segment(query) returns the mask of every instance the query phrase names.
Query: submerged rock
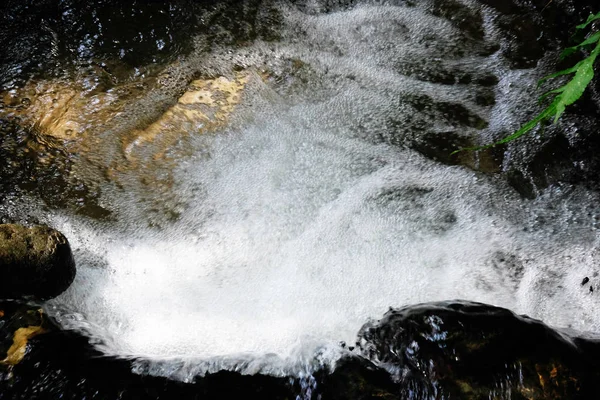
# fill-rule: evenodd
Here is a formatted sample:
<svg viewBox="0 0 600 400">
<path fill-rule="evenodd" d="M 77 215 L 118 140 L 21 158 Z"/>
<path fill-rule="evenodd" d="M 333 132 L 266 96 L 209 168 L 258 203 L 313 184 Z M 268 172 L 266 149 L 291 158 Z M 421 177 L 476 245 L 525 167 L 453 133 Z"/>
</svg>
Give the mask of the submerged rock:
<svg viewBox="0 0 600 400">
<path fill-rule="evenodd" d="M 29 228 L 14 224 L 2 224 L 0 228 L 0 299 L 19 299 L 26 298 L 47 299 L 57 296 L 69 287 L 75 276 L 75 264 L 69 243 L 64 235 L 58 231 L 48 227 L 40 226 Z"/>
<path fill-rule="evenodd" d="M 449 302 L 429 303 L 390 310 L 380 321 L 366 324 L 359 334 L 362 354 L 390 372 L 400 387 L 401 398 L 420 399 L 447 398 L 470 399 L 595 399 L 596 382 L 600 375 L 599 351 L 600 341 L 568 336 L 526 316 L 518 316 L 508 310 L 479 303 L 453 301 Z"/>
<path fill-rule="evenodd" d="M 280 93 L 286 100 L 292 92 L 306 92 L 302 95 L 319 97 L 327 73 L 310 56 L 284 53 L 266 49 L 265 43 L 277 42 L 284 47 L 290 44 L 282 37 L 285 9 L 272 2 L 259 0 L 210 2 L 206 4 L 188 1 L 141 5 L 104 0 L 96 3 L 47 1 L 35 8 L 30 0 L 0 5 L 0 44 L 6 44 L 6 55 L 0 65 L 0 155 L 11 160 L 0 167 L 0 193 L 36 193 L 51 207 L 76 209 L 80 213 L 100 219 L 111 215 L 110 203 L 99 201 L 107 181 L 118 187 L 171 195 L 173 165 L 188 155 L 190 135 L 223 130 L 252 104 L 259 88 Z M 360 136 L 412 149 L 440 163 L 464 166 L 487 173 L 501 173 L 522 196 L 533 198 L 544 188 L 559 182 L 597 181 L 599 142 L 593 134 L 598 89 L 587 95 L 587 106 L 566 112 L 563 127 L 554 128 L 540 140 L 473 152 L 451 153 L 461 148 L 487 144 L 507 135 L 530 116 L 519 110 L 535 102 L 523 95 L 523 103 L 505 99 L 502 77 L 506 71 L 531 70 L 540 75 L 554 71 L 547 59 L 569 42 L 570 30 L 594 9 L 591 0 L 526 1 L 522 0 L 498 1 L 427 0 L 399 2 L 408 16 L 370 27 L 368 21 L 346 33 L 368 43 L 378 36 L 391 38 L 385 58 L 373 64 L 416 85 L 409 93 L 379 88 L 376 81 L 352 73 L 338 78 L 369 87 L 385 99 L 391 111 L 380 110 L 359 115 L 347 124 Z M 296 1 L 289 8 L 310 14 L 346 12 L 363 7 L 358 1 Z M 310 45 L 337 56 L 345 44 L 328 45 L 326 41 L 315 41 Z M 493 123 L 504 106 L 517 122 L 512 125 Z M 417 10 L 440 29 L 426 29 L 421 22 L 407 18 Z M 176 206 L 163 210 L 164 201 L 149 200 L 149 208 L 170 214 Z M 335 91 L 329 90 L 326 97 L 335 98 Z M 122 21 L 135 21 L 130 27 Z M 271 77 L 260 82 L 260 75 Z"/>
<path fill-rule="evenodd" d="M 46 331 L 48 323 L 47 317 L 40 307 L 12 302 L 0 302 L 0 373 L 19 363 L 24 357 L 26 353 L 28 340 Z"/>
<path fill-rule="evenodd" d="M 246 46 L 256 40 L 276 40 L 280 17 L 273 4 L 259 0 L 203 2 L 185 0 L 146 4 L 106 0 L 91 3 L 77 0 L 67 2 L 52 0 L 40 2 L 26 0 L 22 2 L 1 2 L 0 7 L 0 157 L 9 160 L 0 167 L 0 202 L 5 195 L 27 193 L 39 196 L 49 207 L 75 209 L 78 213 L 101 219 L 109 218 L 114 210 L 105 202 L 99 200 L 107 180 L 119 187 L 138 184 L 131 177 L 131 170 L 149 170 L 141 178 L 143 190 L 168 192 L 173 161 L 181 159 L 189 146 L 187 134 L 210 132 L 227 126 L 235 105 L 242 102 L 242 90 L 251 76 L 239 62 L 231 62 L 227 68 L 205 56 L 214 48 L 219 52 L 226 46 Z"/>
</svg>

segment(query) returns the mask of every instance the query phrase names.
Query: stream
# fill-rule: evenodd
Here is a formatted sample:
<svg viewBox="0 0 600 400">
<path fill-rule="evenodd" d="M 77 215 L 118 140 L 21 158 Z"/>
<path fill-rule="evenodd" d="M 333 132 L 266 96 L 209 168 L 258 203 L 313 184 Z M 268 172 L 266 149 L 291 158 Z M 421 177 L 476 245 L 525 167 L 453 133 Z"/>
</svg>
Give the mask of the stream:
<svg viewBox="0 0 600 400">
<path fill-rule="evenodd" d="M 569 332 L 600 333 L 599 277 L 600 247 L 600 202 L 594 185 L 550 181 L 530 190 L 534 195 L 523 195 L 505 175 L 546 139 L 541 131 L 505 148 L 502 159 L 466 152 L 451 160 L 450 151 L 467 145 L 489 143 L 513 131 L 538 110 L 536 81 L 553 68 L 556 52 L 543 53 L 533 64 L 516 68 L 503 52 L 515 41 L 501 27 L 502 11 L 476 1 L 367 1 L 337 2 L 311 0 L 262 2 L 251 23 L 267 25 L 272 30 L 235 45 L 220 45 L 222 38 L 237 33 L 232 29 L 182 38 L 186 42 L 171 59 L 161 60 L 171 77 L 183 77 L 172 86 L 155 86 L 103 124 L 93 126 L 98 143 L 56 157 L 69 161 L 65 181 L 49 180 L 45 190 L 22 184 L 25 179 L 5 165 L 3 173 L 17 183 L 11 187 L 6 179 L 0 213 L 8 221 L 34 220 L 57 228 L 69 238 L 77 263 L 77 276 L 68 291 L 43 306 L 62 328 L 83 333 L 104 355 L 137 360 L 146 373 L 184 381 L 222 369 L 279 376 L 309 374 L 340 359 L 356 341 L 357 333 L 366 322 L 379 319 L 391 307 L 455 299 L 469 300 L 507 308 Z M 170 143 L 164 159 L 154 157 L 164 143 L 129 139 L 125 131 L 153 113 L 139 104 L 174 104 L 194 76 L 244 79 L 244 88 L 227 121 L 212 132 L 200 133 L 202 125 L 185 124 L 186 135 Z M 77 212 L 90 200 L 100 213 Z M 4 92 L 25 84 L 5 79 Z M 87 188 L 74 196 L 69 190 L 83 181 Z M 572 133 L 578 129 L 566 122 L 558 127 Z M 118 150 L 123 142 L 132 143 L 122 154 Z M 141 162 L 126 165 L 133 153 Z M 87 57 L 83 46 L 77 60 Z M 126 75 L 133 83 L 142 76 Z"/>
</svg>

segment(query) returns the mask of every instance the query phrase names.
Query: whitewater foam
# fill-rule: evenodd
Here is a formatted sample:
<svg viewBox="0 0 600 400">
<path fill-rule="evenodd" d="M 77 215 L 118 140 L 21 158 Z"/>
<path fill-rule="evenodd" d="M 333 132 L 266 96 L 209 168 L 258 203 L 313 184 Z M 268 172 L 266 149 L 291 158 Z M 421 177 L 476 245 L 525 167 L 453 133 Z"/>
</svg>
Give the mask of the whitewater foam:
<svg viewBox="0 0 600 400">
<path fill-rule="evenodd" d="M 593 298 L 580 288 L 579 279 L 596 271 L 598 242 L 597 227 L 587 222 L 575 222 L 582 208 L 595 209 L 595 198 L 579 189 L 569 193 L 550 193 L 533 201 L 523 200 L 502 182 L 460 167 L 438 164 L 403 146 L 393 146 L 383 139 L 392 131 L 403 140 L 428 127 L 437 132 L 474 129 L 463 125 L 438 104 L 456 103 L 476 116 L 490 122 L 490 131 L 510 119 L 501 92 L 496 107 L 476 105 L 472 94 L 480 88 L 475 84 L 450 85 L 424 81 L 393 71 L 396 67 L 418 58 L 424 67 L 433 56 L 457 64 L 471 74 L 502 72 L 497 58 L 464 56 L 460 32 L 447 21 L 416 8 L 365 5 L 326 15 L 309 15 L 282 6 L 288 27 L 280 44 L 258 43 L 239 52 L 255 54 L 247 59 L 272 58 L 271 70 L 276 71 L 286 59 L 301 59 L 314 76 L 306 85 L 293 76 L 274 88 L 256 78 L 238 113 L 238 124 L 216 135 L 194 139 L 197 156 L 180 160 L 172 191 L 178 199 L 177 220 L 159 227 L 150 226 L 139 193 L 105 189 L 105 200 L 117 209 L 118 222 L 96 222 L 61 213 L 46 216 L 49 222 L 67 235 L 75 251 L 79 272 L 70 290 L 51 304 L 50 310 L 65 327 L 85 330 L 107 354 L 156 360 L 147 364 L 141 361 L 140 370 L 161 374 L 177 374 L 182 380 L 207 370 L 230 367 L 247 372 L 279 373 L 326 360 L 334 360 L 341 353 L 340 340 L 352 345 L 363 322 L 382 315 L 391 306 L 458 298 L 500 305 L 559 326 L 598 331 L 600 322 Z M 411 100 L 417 95 L 432 99 L 430 108 L 418 112 Z M 547 210 L 558 205 L 565 213 L 548 217 Z M 534 79 L 529 76 L 512 73 L 511 79 Z M 389 35 L 404 35 L 397 43 Z"/>
</svg>

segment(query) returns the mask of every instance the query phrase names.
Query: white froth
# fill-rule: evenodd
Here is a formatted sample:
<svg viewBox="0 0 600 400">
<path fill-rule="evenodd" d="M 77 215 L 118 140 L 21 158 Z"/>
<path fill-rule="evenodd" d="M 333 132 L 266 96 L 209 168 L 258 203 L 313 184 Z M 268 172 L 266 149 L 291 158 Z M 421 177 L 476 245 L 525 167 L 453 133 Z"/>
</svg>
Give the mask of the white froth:
<svg viewBox="0 0 600 400">
<path fill-rule="evenodd" d="M 588 230 L 585 241 L 565 222 L 559 231 L 534 224 L 533 207 L 502 184 L 460 167 L 450 167 L 426 159 L 415 152 L 364 139 L 385 129 L 388 116 L 405 111 L 400 100 L 408 93 L 433 94 L 485 115 L 485 111 L 469 102 L 469 86 L 447 86 L 425 83 L 394 73 L 389 67 L 410 49 L 410 58 L 419 52 L 419 40 L 431 33 L 443 43 L 457 40 L 452 26 L 419 10 L 396 7 L 358 7 L 354 10 L 313 17 L 287 12 L 292 33 L 300 24 L 307 36 L 277 45 L 280 57 L 296 56 L 311 64 L 319 75 L 319 91 L 325 93 L 318 100 L 280 99 L 266 89 L 255 93 L 253 117 L 246 125 L 197 144 L 211 154 L 181 161 L 176 174 L 176 193 L 185 206 L 178 221 L 160 229 L 147 227 L 145 217 L 136 211 L 136 194 L 120 198 L 123 220 L 115 226 L 55 215 L 52 222 L 68 236 L 78 256 L 78 276 L 69 291 L 55 302 L 62 324 L 84 330 L 101 341 L 101 348 L 109 354 L 155 358 L 219 359 L 223 366 L 273 353 L 291 364 L 343 341 L 352 344 L 360 326 L 370 318 L 377 318 L 391 306 L 459 298 L 495 304 L 559 325 L 598 331 L 600 322 L 593 299 L 580 289 L 578 279 L 594 270 L 595 231 Z M 387 34 L 407 25 L 411 36 L 396 47 Z M 491 60 L 469 60 L 465 68 L 489 68 Z M 433 50 L 425 48 L 420 56 L 424 63 Z M 342 70 L 353 79 L 340 79 Z M 262 363 L 261 371 L 276 364 Z M 265 48 L 257 43 L 256 52 Z"/>
</svg>

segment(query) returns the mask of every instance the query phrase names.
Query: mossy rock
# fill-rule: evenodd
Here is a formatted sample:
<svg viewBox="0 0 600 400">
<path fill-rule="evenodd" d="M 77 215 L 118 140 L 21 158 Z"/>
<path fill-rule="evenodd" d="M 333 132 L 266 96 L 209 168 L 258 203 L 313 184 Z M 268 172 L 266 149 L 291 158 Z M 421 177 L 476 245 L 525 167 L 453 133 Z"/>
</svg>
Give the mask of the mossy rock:
<svg viewBox="0 0 600 400">
<path fill-rule="evenodd" d="M 76 270 L 74 260 L 69 243 L 65 236 L 57 230 L 44 226 L 38 226 L 30 228 L 14 224 L 2 224 L 0 228 L 0 299 L 21 299 L 30 298 L 42 300 L 55 297 L 67 289 L 74 279 Z"/>
</svg>

